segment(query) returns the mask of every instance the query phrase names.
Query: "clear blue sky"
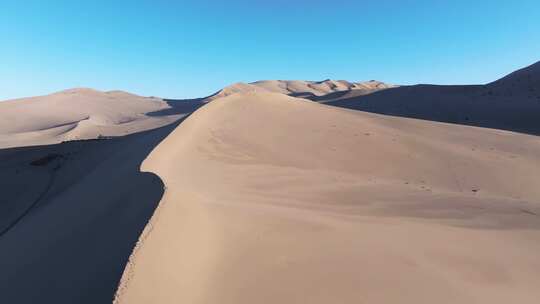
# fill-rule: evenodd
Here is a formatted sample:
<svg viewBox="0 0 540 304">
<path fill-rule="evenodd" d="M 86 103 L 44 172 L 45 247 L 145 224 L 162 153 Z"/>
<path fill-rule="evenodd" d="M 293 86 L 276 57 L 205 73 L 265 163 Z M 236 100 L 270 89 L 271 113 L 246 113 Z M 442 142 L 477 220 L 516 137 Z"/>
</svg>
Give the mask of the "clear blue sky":
<svg viewBox="0 0 540 304">
<path fill-rule="evenodd" d="M 401 84 L 427 83 L 448 84 L 488 82 L 516 69 L 540 61 L 540 0 L 509 1 L 489 0 L 408 1 L 286 0 L 259 1 L 236 0 L 226 1 L 208 0 L 186 1 L 107 1 L 1 0 L 0 8 L 0 99 L 44 94 L 72 87 L 91 87 L 104 90 L 121 89 L 140 94 L 176 98 L 197 97 L 207 95 L 228 84 L 239 81 L 248 82 L 263 79 L 295 79 L 318 80 L 327 78 L 354 80 L 374 79 Z"/>
</svg>

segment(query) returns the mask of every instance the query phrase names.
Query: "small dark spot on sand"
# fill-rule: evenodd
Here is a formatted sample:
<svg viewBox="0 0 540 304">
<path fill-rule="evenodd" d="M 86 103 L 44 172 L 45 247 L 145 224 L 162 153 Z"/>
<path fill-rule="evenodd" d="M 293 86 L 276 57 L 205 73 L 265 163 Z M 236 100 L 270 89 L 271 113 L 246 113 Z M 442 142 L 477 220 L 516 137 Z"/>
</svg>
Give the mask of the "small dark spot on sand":
<svg viewBox="0 0 540 304">
<path fill-rule="evenodd" d="M 61 155 L 61 154 L 54 153 L 52 153 L 38 159 L 34 160 L 30 163 L 30 165 L 35 166 L 45 166 L 54 160 L 64 156 Z"/>
<path fill-rule="evenodd" d="M 526 209 L 520 209 L 521 212 L 528 214 L 538 216 L 536 215 L 539 215 L 534 212 L 530 211 Z"/>
</svg>

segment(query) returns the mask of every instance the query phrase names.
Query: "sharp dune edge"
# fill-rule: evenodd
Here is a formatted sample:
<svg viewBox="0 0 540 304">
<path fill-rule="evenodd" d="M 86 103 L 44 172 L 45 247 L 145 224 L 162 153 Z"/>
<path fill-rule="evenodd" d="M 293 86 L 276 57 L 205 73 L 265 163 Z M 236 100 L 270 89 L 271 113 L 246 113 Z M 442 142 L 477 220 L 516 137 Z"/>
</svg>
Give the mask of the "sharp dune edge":
<svg viewBox="0 0 540 304">
<path fill-rule="evenodd" d="M 143 163 L 142 170 L 156 173 L 163 181 L 166 189 L 159 206 L 131 258 L 116 296 L 115 303 L 509 303 L 536 303 L 540 295 L 540 265 L 537 254 L 540 249 L 540 189 L 537 185 L 540 175 L 540 141 L 538 137 L 502 131 L 383 116 L 335 108 L 273 93 L 248 92 L 218 99 L 195 112 L 156 147 Z"/>
</svg>

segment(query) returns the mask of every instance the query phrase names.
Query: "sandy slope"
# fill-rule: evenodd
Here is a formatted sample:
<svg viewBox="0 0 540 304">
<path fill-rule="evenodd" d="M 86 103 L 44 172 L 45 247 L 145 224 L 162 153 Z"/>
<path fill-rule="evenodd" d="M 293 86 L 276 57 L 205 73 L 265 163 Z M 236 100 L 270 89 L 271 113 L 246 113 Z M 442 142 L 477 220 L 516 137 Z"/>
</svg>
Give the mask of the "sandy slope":
<svg viewBox="0 0 540 304">
<path fill-rule="evenodd" d="M 198 110 L 166 138 L 143 163 L 142 169 L 156 173 L 165 182 L 166 192 L 125 272 L 116 303 L 446 303 L 536 303 L 540 297 L 540 264 L 537 256 L 540 251 L 540 189 L 537 185 L 540 175 L 540 138 L 501 131 L 383 116 L 335 108 L 277 94 L 251 92 L 219 99 Z"/>
<path fill-rule="evenodd" d="M 67 140 L 96 138 L 100 136 L 116 136 L 130 134 L 159 127 L 173 122 L 179 116 L 150 116 L 146 114 L 170 108 L 167 102 L 157 98 L 147 98 L 120 91 L 101 92 L 96 90 L 84 89 L 72 89 L 48 95 L 0 102 L 0 148 L 56 143 Z"/>
<path fill-rule="evenodd" d="M 369 93 L 389 88 L 396 86 L 373 80 L 364 82 L 350 82 L 343 80 L 329 80 L 317 81 L 285 80 L 267 80 L 259 81 L 247 84 L 245 83 L 236 83 L 224 88 L 216 93 L 206 98 L 207 101 L 210 101 L 237 93 L 258 92 L 266 92 L 279 93 L 296 97 L 314 97 L 323 96 L 332 93 L 354 90 L 365 93 Z"/>
</svg>

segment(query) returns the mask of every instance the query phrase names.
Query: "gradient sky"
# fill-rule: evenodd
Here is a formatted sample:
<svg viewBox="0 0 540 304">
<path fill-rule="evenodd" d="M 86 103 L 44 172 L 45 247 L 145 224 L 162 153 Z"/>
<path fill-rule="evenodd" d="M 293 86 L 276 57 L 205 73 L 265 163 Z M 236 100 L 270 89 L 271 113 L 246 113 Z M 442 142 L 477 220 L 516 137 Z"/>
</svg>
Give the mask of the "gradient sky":
<svg viewBox="0 0 540 304">
<path fill-rule="evenodd" d="M 239 81 L 248 82 L 264 79 L 295 79 L 318 80 L 329 78 L 355 81 L 375 79 L 398 84 L 432 83 L 441 84 L 468 84 L 489 82 L 512 71 L 540 60 L 540 0 L 514 1 L 483 0 L 413 1 L 283 0 L 261 1 L 254 0 L 212 1 L 208 0 L 186 1 L 108 1 L 0 0 L 0 100 L 4 99 L 44 94 L 72 87 L 91 87 L 103 90 L 121 89 L 139 94 L 175 98 L 201 97 L 209 94 L 228 84 Z"/>
</svg>

